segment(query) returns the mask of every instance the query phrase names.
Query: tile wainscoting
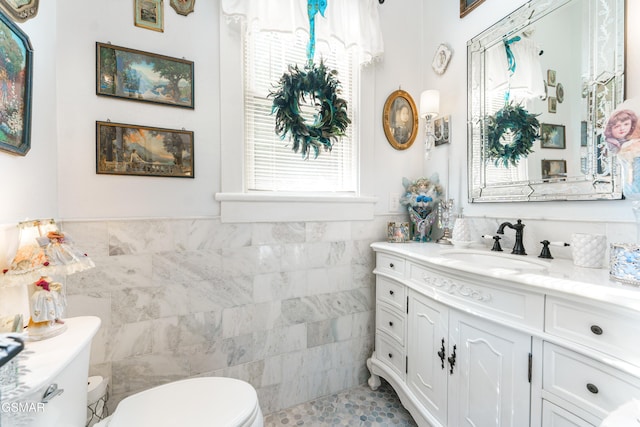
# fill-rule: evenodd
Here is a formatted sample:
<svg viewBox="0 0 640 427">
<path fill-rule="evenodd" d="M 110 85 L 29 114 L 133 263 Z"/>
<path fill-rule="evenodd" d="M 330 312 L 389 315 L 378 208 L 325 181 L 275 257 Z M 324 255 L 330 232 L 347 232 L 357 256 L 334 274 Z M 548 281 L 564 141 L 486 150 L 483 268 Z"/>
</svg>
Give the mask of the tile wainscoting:
<svg viewBox="0 0 640 427">
<path fill-rule="evenodd" d="M 374 327 L 374 256 L 369 244 L 386 238 L 386 222 L 407 219 L 399 216 L 377 216 L 373 221 L 243 224 L 222 224 L 216 219 L 117 220 L 101 221 L 63 221 L 62 227 L 95 262 L 96 268 L 66 278 L 69 317 L 83 315 L 99 315 L 103 324 L 93 343 L 90 374 L 109 378 L 111 397 L 109 406 L 112 410 L 123 397 L 160 384 L 189 377 L 210 375 L 234 377 L 248 381 L 257 389 L 262 408 L 266 414 L 364 383 L 369 376 L 365 363 L 373 348 Z"/>
</svg>

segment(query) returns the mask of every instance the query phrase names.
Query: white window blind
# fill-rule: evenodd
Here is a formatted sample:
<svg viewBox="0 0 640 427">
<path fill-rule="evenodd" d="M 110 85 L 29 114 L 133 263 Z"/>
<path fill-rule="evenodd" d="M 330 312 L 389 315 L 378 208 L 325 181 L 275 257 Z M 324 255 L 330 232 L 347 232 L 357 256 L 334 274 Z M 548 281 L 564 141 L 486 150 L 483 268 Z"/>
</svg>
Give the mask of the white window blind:
<svg viewBox="0 0 640 427">
<path fill-rule="evenodd" d="M 356 91 L 359 68 L 354 53 L 344 49 L 328 51 L 317 45 L 315 61 L 323 59 L 328 68 L 338 70 L 337 78 L 341 83 L 341 97 L 347 101 L 349 118 L 353 121 L 346 131 L 346 135 L 337 141 L 330 152 L 321 149 L 317 158 L 313 158 L 313 151 L 308 160 L 303 160 L 300 152 L 293 152 L 288 137 L 283 140 L 275 133 L 275 115 L 271 115 L 272 99 L 268 95 L 278 83 L 280 78 L 290 64 L 297 64 L 301 70 L 307 62 L 306 53 L 308 34 L 301 33 L 297 36 L 275 33 L 255 32 L 245 37 L 244 52 L 245 172 L 245 187 L 246 191 L 311 192 L 327 192 L 356 193 L 358 172 L 356 127 L 354 121 L 356 106 Z M 312 123 L 316 108 L 301 102 L 301 110 L 307 122 Z"/>
</svg>

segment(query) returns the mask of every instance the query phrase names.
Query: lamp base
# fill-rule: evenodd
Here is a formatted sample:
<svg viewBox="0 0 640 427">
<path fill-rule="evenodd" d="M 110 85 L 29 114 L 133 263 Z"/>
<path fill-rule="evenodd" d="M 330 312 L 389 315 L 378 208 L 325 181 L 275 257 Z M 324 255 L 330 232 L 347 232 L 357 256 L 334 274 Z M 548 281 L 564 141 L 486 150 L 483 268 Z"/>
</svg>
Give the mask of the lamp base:
<svg viewBox="0 0 640 427">
<path fill-rule="evenodd" d="M 58 335 L 62 333 L 67 330 L 67 325 L 63 323 L 56 321 L 37 322 L 30 321 L 27 329 L 28 339 L 30 341 L 38 341 L 47 339 Z"/>
</svg>

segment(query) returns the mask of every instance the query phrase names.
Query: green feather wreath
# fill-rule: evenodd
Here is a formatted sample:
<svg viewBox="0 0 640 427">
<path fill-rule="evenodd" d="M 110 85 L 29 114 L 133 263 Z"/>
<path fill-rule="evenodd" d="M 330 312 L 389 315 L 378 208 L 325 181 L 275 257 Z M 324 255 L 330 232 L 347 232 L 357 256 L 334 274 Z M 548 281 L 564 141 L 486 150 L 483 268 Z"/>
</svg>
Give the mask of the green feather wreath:
<svg viewBox="0 0 640 427">
<path fill-rule="evenodd" d="M 515 166 L 521 158 L 526 158 L 529 153 L 533 152 L 532 147 L 534 142 L 539 136 L 539 123 L 536 117 L 538 115 L 531 114 L 521 106 L 511 103 L 506 105 L 493 116 L 488 116 L 487 129 L 487 157 L 492 160 L 496 166 L 502 165 L 507 168 L 510 164 Z M 506 131 L 513 131 L 513 137 L 510 143 L 504 144 L 501 140 Z"/>
<path fill-rule="evenodd" d="M 269 96 L 273 97 L 272 114 L 275 114 L 275 132 L 283 139 L 289 134 L 293 143 L 292 150 L 297 153 L 300 149 L 303 158 L 307 159 L 311 150 L 313 150 L 315 159 L 318 155 L 321 147 L 326 151 L 331 151 L 333 145 L 339 137 L 343 136 L 348 126 L 351 122 L 347 113 L 347 102 L 339 97 L 340 91 L 340 82 L 336 79 L 337 71 L 327 69 L 323 62 L 316 66 L 313 62 L 301 70 L 296 66 L 290 66 L 280 79 L 275 91 L 270 92 Z M 300 112 L 300 99 L 305 103 L 307 98 L 320 110 L 314 116 L 315 121 L 311 124 L 306 123 Z"/>
</svg>

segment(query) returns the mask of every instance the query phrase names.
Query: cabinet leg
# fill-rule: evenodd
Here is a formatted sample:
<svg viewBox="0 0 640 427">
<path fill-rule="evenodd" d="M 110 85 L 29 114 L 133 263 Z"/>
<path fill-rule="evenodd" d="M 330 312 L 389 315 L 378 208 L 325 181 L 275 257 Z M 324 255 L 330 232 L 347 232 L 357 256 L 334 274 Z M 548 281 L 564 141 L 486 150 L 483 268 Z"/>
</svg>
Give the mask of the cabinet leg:
<svg viewBox="0 0 640 427">
<path fill-rule="evenodd" d="M 370 378 L 368 380 L 368 384 L 371 389 L 375 391 L 376 390 L 380 387 L 381 383 L 380 378 L 379 376 L 372 373 L 371 362 L 371 358 L 370 358 L 366 361 L 367 367 L 371 374 Z"/>
</svg>

